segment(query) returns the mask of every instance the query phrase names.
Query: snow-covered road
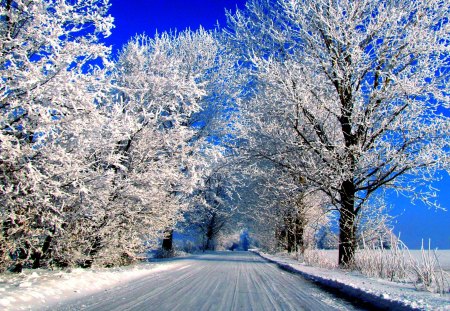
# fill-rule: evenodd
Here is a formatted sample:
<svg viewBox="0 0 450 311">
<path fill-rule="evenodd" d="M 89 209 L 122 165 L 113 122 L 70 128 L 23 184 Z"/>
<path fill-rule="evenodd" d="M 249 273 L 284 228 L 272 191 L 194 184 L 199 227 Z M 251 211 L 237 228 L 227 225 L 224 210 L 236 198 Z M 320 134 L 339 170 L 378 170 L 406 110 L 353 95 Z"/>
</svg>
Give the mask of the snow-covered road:
<svg viewBox="0 0 450 311">
<path fill-rule="evenodd" d="M 300 276 L 285 272 L 256 255 L 248 252 L 219 252 L 176 259 L 177 263 L 173 268 L 143 277 L 127 284 L 76 300 L 61 302 L 48 308 L 48 310 L 224 310 L 361 310 L 361 308 L 322 290 Z"/>
</svg>

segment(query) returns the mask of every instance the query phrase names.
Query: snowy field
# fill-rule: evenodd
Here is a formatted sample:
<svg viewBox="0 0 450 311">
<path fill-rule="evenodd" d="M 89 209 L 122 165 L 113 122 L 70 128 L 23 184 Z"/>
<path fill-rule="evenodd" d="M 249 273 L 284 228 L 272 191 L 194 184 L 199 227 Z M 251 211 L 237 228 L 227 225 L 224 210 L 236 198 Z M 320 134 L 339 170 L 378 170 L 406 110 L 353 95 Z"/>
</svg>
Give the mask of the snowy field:
<svg viewBox="0 0 450 311">
<path fill-rule="evenodd" d="M 436 253 L 440 264 L 443 270 L 450 272 L 450 250 L 437 250 Z M 418 261 L 421 257 L 421 251 L 419 250 L 410 250 L 411 253 Z"/>
<path fill-rule="evenodd" d="M 437 250 L 436 253 L 440 264 L 443 270 L 450 272 L 450 250 Z M 338 262 L 338 250 L 318 250 L 317 252 L 331 263 L 336 266 L 337 266 Z M 410 253 L 413 258 L 420 262 L 422 254 L 421 250 L 409 250 Z M 276 254 L 283 257 L 286 255 L 281 253 L 280 254 Z"/>
</svg>

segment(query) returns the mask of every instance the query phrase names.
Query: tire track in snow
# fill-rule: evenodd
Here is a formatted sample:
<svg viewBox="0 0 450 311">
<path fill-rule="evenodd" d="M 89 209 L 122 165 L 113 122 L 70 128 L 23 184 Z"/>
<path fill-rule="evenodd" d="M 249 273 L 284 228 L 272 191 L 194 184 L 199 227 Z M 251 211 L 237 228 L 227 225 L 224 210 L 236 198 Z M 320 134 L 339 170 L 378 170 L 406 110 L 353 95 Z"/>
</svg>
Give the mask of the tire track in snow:
<svg viewBox="0 0 450 311">
<path fill-rule="evenodd" d="M 61 303 L 55 306 L 51 306 L 46 310 L 96 310 L 100 311 L 121 310 L 168 310 L 172 311 L 181 310 L 212 310 L 216 311 L 255 310 L 359 310 L 350 303 L 324 291 L 311 282 L 306 280 L 300 276 L 284 272 L 272 264 L 252 253 L 244 252 L 215 252 L 173 260 L 179 262 L 172 269 L 144 277 L 133 282 L 95 295 Z"/>
</svg>

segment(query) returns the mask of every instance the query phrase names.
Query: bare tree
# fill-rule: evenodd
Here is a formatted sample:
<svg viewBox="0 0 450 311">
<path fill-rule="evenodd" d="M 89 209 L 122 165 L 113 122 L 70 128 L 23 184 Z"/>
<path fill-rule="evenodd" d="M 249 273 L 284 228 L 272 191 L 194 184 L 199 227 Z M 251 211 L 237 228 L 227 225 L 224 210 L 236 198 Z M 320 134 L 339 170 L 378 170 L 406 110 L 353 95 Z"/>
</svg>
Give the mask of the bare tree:
<svg viewBox="0 0 450 311">
<path fill-rule="evenodd" d="M 449 4 L 440 0 L 422 1 L 361 0 L 302 1 L 282 0 L 275 3 L 265 0 L 253 0 L 248 2 L 246 10 L 229 16 L 229 42 L 243 57 L 251 83 L 248 96 L 240 101 L 240 130 L 249 147 L 247 151 L 249 157 L 264 158 L 303 178 L 305 182 L 327 194 L 339 213 L 339 263 L 344 266 L 352 263 L 356 247 L 357 217 L 369 198 L 382 188 L 392 188 L 433 206 L 433 190 L 426 185 L 437 177 L 436 173 L 449 168 L 449 116 L 444 111 L 449 108 L 449 101 L 444 89 L 448 79 L 448 30 Z"/>
</svg>

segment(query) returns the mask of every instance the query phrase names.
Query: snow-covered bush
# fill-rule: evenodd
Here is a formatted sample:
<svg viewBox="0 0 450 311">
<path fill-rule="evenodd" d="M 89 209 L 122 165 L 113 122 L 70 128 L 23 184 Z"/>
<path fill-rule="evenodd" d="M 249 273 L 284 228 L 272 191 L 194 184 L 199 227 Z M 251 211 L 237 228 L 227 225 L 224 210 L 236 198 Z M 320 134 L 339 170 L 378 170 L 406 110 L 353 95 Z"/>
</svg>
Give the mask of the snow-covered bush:
<svg viewBox="0 0 450 311">
<path fill-rule="evenodd" d="M 410 282 L 414 283 L 417 289 L 443 294 L 450 291 L 447 273 L 441 267 L 435 250 L 431 250 L 430 242 L 427 250 L 422 244 L 420 258 L 413 256 L 411 252 L 401 240 L 392 235 L 389 249 L 385 247 L 382 239 L 378 245 L 373 244 L 360 249 L 356 252 L 355 261 L 353 268 L 367 276 L 372 277 L 387 279 L 391 281 Z"/>
<path fill-rule="evenodd" d="M 328 269 L 334 269 L 338 267 L 337 261 L 331 259 L 326 255 L 326 251 L 322 250 L 312 249 L 306 249 L 303 254 L 301 258 L 303 259 L 304 263 L 311 266 L 315 266 Z"/>
<path fill-rule="evenodd" d="M 450 275 L 445 271 L 441 267 L 435 250 L 431 250 L 431 242 L 429 239 L 428 249 L 424 248 L 423 240 L 422 239 L 421 254 L 420 259 L 412 257 L 409 252 L 410 268 L 413 280 L 416 288 L 432 292 L 436 292 L 442 294 L 450 292 Z"/>
<path fill-rule="evenodd" d="M 391 234 L 390 248 L 386 249 L 384 243 L 383 239 L 380 238 L 380 243 L 368 245 L 364 244 L 362 248 L 358 249 L 355 255 L 355 260 L 353 268 L 359 271 L 366 276 L 387 279 L 391 281 L 404 281 L 408 275 L 409 262 L 407 256 L 407 248 L 401 241 Z"/>
</svg>

